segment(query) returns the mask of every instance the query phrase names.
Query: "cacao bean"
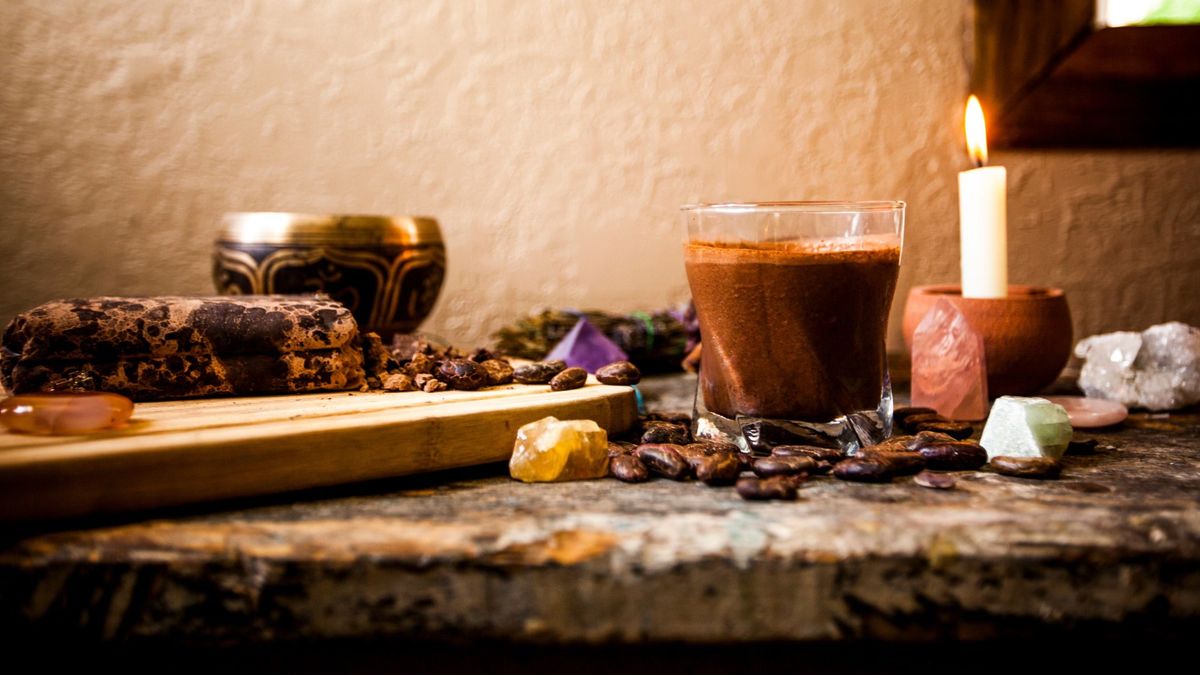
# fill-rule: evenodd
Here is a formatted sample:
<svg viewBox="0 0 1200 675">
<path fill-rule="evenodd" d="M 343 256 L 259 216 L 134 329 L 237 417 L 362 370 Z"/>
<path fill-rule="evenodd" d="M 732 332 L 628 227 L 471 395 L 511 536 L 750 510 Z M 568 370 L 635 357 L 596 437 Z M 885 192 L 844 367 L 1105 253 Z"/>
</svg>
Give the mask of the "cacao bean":
<svg viewBox="0 0 1200 675">
<path fill-rule="evenodd" d="M 689 471 L 689 465 L 679 451 L 679 446 L 674 444 L 655 443 L 639 445 L 633 454 L 644 463 L 650 471 L 657 474 L 673 480 L 683 480 L 687 478 Z"/>
<path fill-rule="evenodd" d="M 617 456 L 617 455 L 632 454 L 637 446 L 632 443 L 621 441 L 608 441 L 608 454 L 610 458 Z"/>
<path fill-rule="evenodd" d="M 632 385 L 640 382 L 641 373 L 635 365 L 628 361 L 618 361 L 604 366 L 596 370 L 595 376 L 600 383 L 611 385 Z"/>
<path fill-rule="evenodd" d="M 914 436 L 907 446 L 910 451 L 918 451 L 926 445 L 933 442 L 943 442 L 948 441 L 952 442 L 958 440 L 947 434 L 931 431 L 921 431 Z"/>
<path fill-rule="evenodd" d="M 774 456 L 755 459 L 752 468 L 753 472 L 760 477 L 768 477 L 780 475 L 792 475 L 810 471 L 815 468 L 817 462 L 813 458 L 805 456 Z"/>
<path fill-rule="evenodd" d="M 726 485 L 734 483 L 741 473 L 741 463 L 735 455 L 730 453 L 721 453 L 701 457 L 691 465 L 696 478 L 709 485 Z"/>
<path fill-rule="evenodd" d="M 931 469 L 952 471 L 977 469 L 988 462 L 987 451 L 977 444 L 959 441 L 941 441 L 931 443 L 921 448 L 918 452 L 926 461 L 927 467 Z"/>
<path fill-rule="evenodd" d="M 636 456 L 629 454 L 620 454 L 610 458 L 609 469 L 609 474 L 621 481 L 632 483 L 644 482 L 649 479 L 649 471 L 646 465 Z"/>
<path fill-rule="evenodd" d="M 934 472 L 926 470 L 917 474 L 914 478 L 914 483 L 922 487 L 934 489 L 950 489 L 954 488 L 956 484 L 956 480 L 952 475 L 945 473 Z"/>
<path fill-rule="evenodd" d="M 908 418 L 917 415 L 937 414 L 935 409 L 924 407 L 911 407 L 902 407 L 896 408 L 893 412 L 893 420 L 896 425 L 904 426 Z"/>
<path fill-rule="evenodd" d="M 974 426 L 968 423 L 962 422 L 951 422 L 947 423 L 924 423 L 917 426 L 916 431 L 934 431 L 948 435 L 958 440 L 965 440 L 970 438 L 974 434 L 975 430 Z"/>
<path fill-rule="evenodd" d="M 547 384 L 558 374 L 567 368 L 565 363 L 560 360 L 545 362 L 537 362 L 524 365 L 514 369 L 513 378 L 516 382 L 524 384 Z"/>
<path fill-rule="evenodd" d="M 919 452 L 901 451 L 877 452 L 871 448 L 866 451 L 860 452 L 858 456 L 862 459 L 884 463 L 892 474 L 900 476 L 917 474 L 926 468 L 926 460 Z"/>
<path fill-rule="evenodd" d="M 684 459 L 688 463 L 690 471 L 695 475 L 697 466 L 716 453 L 712 451 L 704 445 L 697 443 L 689 444 L 676 444 L 676 450 Z"/>
<path fill-rule="evenodd" d="M 839 448 L 830 448 L 802 445 L 781 445 L 772 448 L 771 452 L 772 456 L 807 456 L 819 461 L 836 462 L 846 458 L 845 452 Z"/>
<path fill-rule="evenodd" d="M 647 422 L 641 438 L 641 443 L 666 443 L 680 445 L 688 444 L 691 439 L 688 428 L 680 425 L 664 422 Z"/>
<path fill-rule="evenodd" d="M 713 440 L 696 440 L 689 445 L 699 446 L 703 446 L 704 451 L 710 454 L 724 453 L 739 454 L 740 450 L 737 445 L 728 442 Z"/>
<path fill-rule="evenodd" d="M 872 446 L 867 446 L 864 450 L 869 449 L 883 452 L 900 450 L 901 451 L 908 449 L 907 445 L 917 437 L 909 435 L 900 435 L 888 438 Z"/>
<path fill-rule="evenodd" d="M 719 455 L 731 455 L 737 451 L 735 446 L 720 443 L 700 441 L 681 445 L 679 451 L 687 460 L 691 461 L 695 458 L 707 457 Z"/>
<path fill-rule="evenodd" d="M 468 359 L 453 359 L 440 362 L 436 371 L 438 379 L 454 389 L 461 390 L 475 390 L 487 384 L 488 380 L 487 371 L 477 363 Z"/>
<path fill-rule="evenodd" d="M 991 458 L 989 465 L 997 472 L 1009 476 L 1040 479 L 1053 479 L 1058 477 L 1061 471 L 1061 464 L 1053 459 L 1042 457 L 1028 457 L 999 456 Z"/>
<path fill-rule="evenodd" d="M 750 500 L 795 500 L 797 493 L 795 482 L 782 476 L 768 478 L 746 477 L 737 479 L 736 490 L 743 499 Z"/>
<path fill-rule="evenodd" d="M 862 448 L 861 452 L 874 452 L 884 454 L 891 452 L 905 452 L 909 451 L 908 445 L 910 437 L 905 436 L 897 439 L 888 439 L 880 443 Z"/>
<path fill-rule="evenodd" d="M 889 465 L 884 462 L 870 459 L 850 458 L 837 463 L 833 468 L 833 475 L 837 478 L 845 481 L 879 483 L 890 482 L 892 478 L 892 474 Z"/>
<path fill-rule="evenodd" d="M 583 387 L 586 383 L 588 375 L 587 371 L 582 368 L 577 367 L 574 367 L 563 370 L 552 378 L 549 384 L 552 391 L 563 391 L 575 389 Z"/>
</svg>

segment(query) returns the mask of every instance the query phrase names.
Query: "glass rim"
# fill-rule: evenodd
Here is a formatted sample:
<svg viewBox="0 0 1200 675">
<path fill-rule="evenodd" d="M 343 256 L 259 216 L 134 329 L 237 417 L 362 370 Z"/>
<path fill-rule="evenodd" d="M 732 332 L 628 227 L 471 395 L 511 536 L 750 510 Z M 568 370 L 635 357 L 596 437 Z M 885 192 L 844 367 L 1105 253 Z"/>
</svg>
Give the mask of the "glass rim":
<svg viewBox="0 0 1200 675">
<path fill-rule="evenodd" d="M 846 213 L 891 212 L 902 210 L 907 206 L 903 200 L 839 201 L 813 201 L 724 202 L 687 204 L 680 207 L 681 212 L 701 212 L 730 214 L 745 213 L 760 213 L 776 211 L 821 214 L 826 213 Z"/>
</svg>

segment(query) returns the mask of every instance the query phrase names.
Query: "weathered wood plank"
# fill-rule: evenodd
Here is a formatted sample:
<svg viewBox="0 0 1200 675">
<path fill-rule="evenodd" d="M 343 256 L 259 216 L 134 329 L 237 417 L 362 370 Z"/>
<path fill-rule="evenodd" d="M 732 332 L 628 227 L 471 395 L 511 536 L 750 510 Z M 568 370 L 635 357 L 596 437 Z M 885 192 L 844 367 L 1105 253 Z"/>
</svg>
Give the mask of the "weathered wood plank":
<svg viewBox="0 0 1200 675">
<path fill-rule="evenodd" d="M 1022 635 L 1186 635 L 1200 627 L 1200 415 L 1141 416 L 1121 428 L 1091 435 L 1118 448 L 1095 455 L 1068 457 L 1061 481 L 1033 481 L 983 473 L 965 474 L 954 491 L 923 490 L 907 478 L 883 487 L 814 479 L 796 503 L 747 503 L 731 490 L 664 481 L 632 486 L 610 480 L 538 485 L 518 484 L 495 471 L 429 476 L 373 485 L 372 492 L 327 494 L 323 498 L 23 537 L 0 551 L 3 624 L 12 633 L 131 640 L 255 641 L 321 637 L 442 636 L 583 642 L 820 640 L 974 638 Z M 677 404 L 689 400 L 693 379 L 645 383 Z"/>
</svg>

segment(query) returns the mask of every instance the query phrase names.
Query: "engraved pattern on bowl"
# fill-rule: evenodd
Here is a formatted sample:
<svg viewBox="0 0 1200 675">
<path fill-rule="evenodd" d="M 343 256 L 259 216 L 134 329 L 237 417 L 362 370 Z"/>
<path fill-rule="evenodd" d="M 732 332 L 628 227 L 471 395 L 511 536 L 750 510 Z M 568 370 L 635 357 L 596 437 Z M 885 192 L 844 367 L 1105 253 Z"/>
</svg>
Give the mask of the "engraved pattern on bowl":
<svg viewBox="0 0 1200 675">
<path fill-rule="evenodd" d="M 286 294 L 323 292 L 348 307 L 362 327 L 385 334 L 414 331 L 433 309 L 444 279 L 447 258 L 437 224 L 433 219 L 365 216 L 314 216 L 302 214 L 238 213 L 226 215 L 224 230 L 216 243 L 213 261 L 213 276 L 217 291 L 223 294 Z"/>
</svg>

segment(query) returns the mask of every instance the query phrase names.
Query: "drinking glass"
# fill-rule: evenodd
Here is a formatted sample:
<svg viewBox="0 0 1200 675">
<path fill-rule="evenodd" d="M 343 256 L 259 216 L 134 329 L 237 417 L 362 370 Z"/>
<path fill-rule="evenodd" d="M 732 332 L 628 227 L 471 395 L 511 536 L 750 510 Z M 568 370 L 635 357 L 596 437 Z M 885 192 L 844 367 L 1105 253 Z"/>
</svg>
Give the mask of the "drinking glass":
<svg viewBox="0 0 1200 675">
<path fill-rule="evenodd" d="M 899 269 L 906 204 L 896 201 L 794 202 L 703 204 L 682 207 L 686 227 L 685 266 L 699 322 L 703 349 L 693 417 L 694 435 L 735 442 L 745 451 L 764 453 L 779 444 L 805 444 L 856 450 L 884 439 L 891 433 L 892 397 L 885 352 L 888 317 Z"/>
</svg>

